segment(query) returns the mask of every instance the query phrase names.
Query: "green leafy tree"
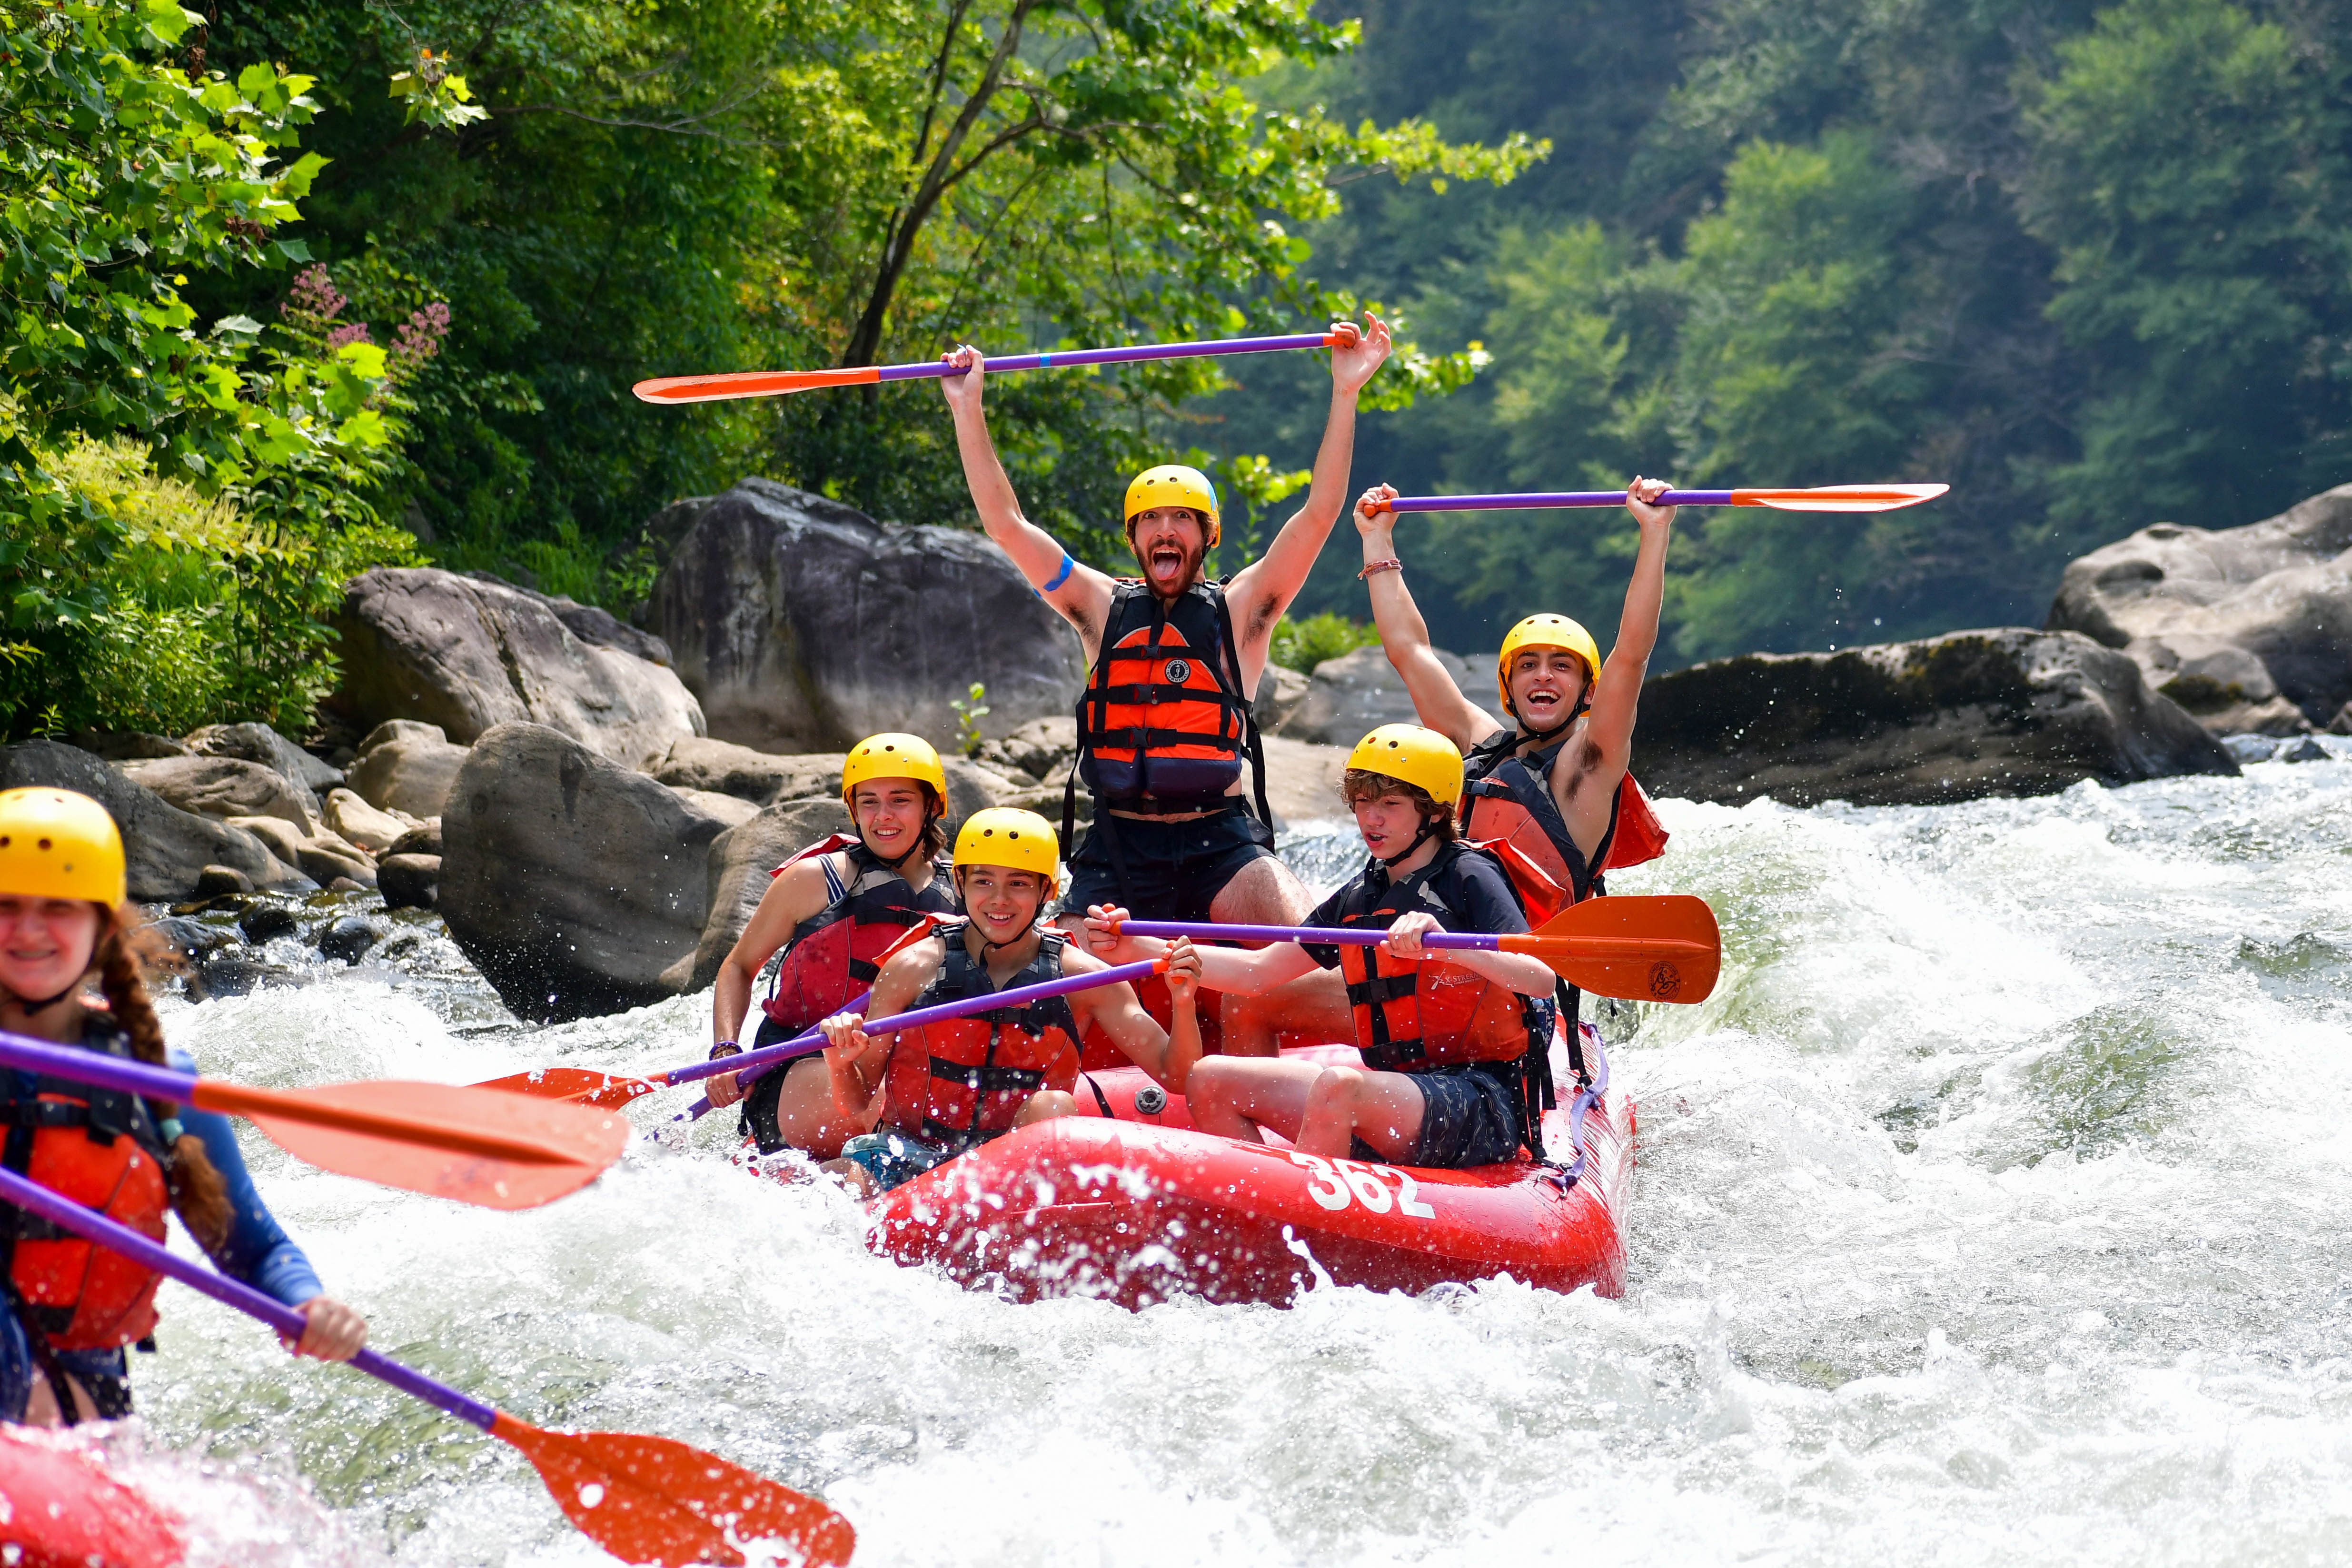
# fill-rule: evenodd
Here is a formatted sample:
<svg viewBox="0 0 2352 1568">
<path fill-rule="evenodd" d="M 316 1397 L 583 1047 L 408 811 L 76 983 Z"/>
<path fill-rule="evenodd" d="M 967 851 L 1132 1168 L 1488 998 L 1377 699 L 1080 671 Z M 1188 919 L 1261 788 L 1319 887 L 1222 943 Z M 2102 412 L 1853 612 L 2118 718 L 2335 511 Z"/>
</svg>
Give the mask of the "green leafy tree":
<svg viewBox="0 0 2352 1568">
<path fill-rule="evenodd" d="M 278 237 L 321 164 L 316 156 L 285 159 L 314 110 L 310 78 L 256 64 L 230 78 L 167 58 L 198 18 L 166 0 L 123 4 L 0 0 L 0 589 L 13 655 L 0 671 L 0 721 L 12 731 L 104 719 L 107 659 L 97 651 L 139 617 L 169 608 L 121 592 L 142 574 L 117 559 L 152 541 L 99 489 L 76 486 L 67 459 L 77 444 L 130 437 L 152 455 L 163 479 L 229 502 L 252 523 L 227 544 L 250 633 L 232 668 L 187 668 L 197 689 L 218 678 L 226 700 L 258 716 L 306 721 L 320 680 L 323 621 L 342 580 L 319 570 L 399 552 L 374 525 L 365 494 L 387 472 L 398 434 L 383 349 L 365 342 L 269 345 L 249 315 L 204 321 L 182 292 L 193 274 L 265 270 L 308 258 L 299 241 Z"/>
<path fill-rule="evenodd" d="M 1286 57 L 1329 58 L 1351 46 L 1354 29 L 1314 21 L 1306 0 L 1175 7 L 1072 0 L 917 0 L 507 6 L 490 0 L 440 0 L 395 12 L 350 0 L 222 20 L 211 46 L 236 58 L 329 61 L 317 144 L 336 158 L 307 205 L 314 243 L 366 311 L 394 314 L 422 290 L 458 305 L 446 353 L 415 385 L 415 505 L 446 560 L 539 574 L 531 547 L 568 536 L 603 571 L 604 596 L 644 565 L 635 525 L 664 502 L 761 469 L 899 521 L 953 521 L 969 510 L 945 422 L 929 386 L 655 411 L 627 396 L 628 384 L 653 374 L 928 357 L 966 339 L 992 348 L 1293 329 L 1358 303 L 1319 283 L 1297 227 L 1335 212 L 1339 184 L 1374 175 L 1424 184 L 1509 179 L 1538 153 L 1527 139 L 1463 146 L 1411 120 L 1381 125 L 1258 106 L 1242 88 Z M 1114 544 L 1117 486 L 1147 457 L 1195 442 L 1180 405 L 1219 382 L 1215 367 L 1197 362 L 1108 374 L 1012 377 L 992 400 L 1003 449 L 1032 508 L 1090 555 Z M 481 115 L 445 127 L 418 121 L 383 91 L 383 74 L 428 55 Z M 1474 369 L 1466 357 L 1404 354 L 1382 381 L 1394 400 L 1459 385 Z"/>
<path fill-rule="evenodd" d="M 2113 531 L 2116 517 L 2174 516 L 2212 527 L 2244 521 L 2344 479 L 2352 444 L 2352 65 L 2310 15 L 2268 20 L 2223 0 L 2130 0 L 2102 14 L 2091 33 L 2059 46 L 2055 71 L 2033 82 L 2027 121 L 2036 157 L 2024 184 L 2029 225 L 2058 252 L 2051 316 L 2088 365 L 2079 458 L 2048 468 L 2053 531 L 2064 547 L 2081 548 Z"/>
</svg>

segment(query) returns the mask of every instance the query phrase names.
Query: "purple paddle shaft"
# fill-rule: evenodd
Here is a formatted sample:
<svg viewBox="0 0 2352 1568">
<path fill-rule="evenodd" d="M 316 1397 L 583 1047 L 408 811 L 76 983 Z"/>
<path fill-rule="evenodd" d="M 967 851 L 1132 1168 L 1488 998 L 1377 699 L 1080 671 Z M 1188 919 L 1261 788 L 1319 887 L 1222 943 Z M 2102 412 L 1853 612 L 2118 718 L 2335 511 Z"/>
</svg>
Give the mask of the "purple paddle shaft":
<svg viewBox="0 0 2352 1568">
<path fill-rule="evenodd" d="M 1119 922 L 1118 931 L 1138 935 L 1165 938 L 1185 936 L 1199 939 L 1303 942 L 1369 946 L 1380 944 L 1389 933 L 1382 928 L 1325 928 L 1129 920 Z M 1499 935 L 1493 933 L 1458 933 L 1441 931 L 1427 932 L 1423 939 L 1423 946 L 1453 950 L 1499 951 Z"/>
<path fill-rule="evenodd" d="M 1622 489 L 1612 491 L 1551 492 L 1397 498 L 1387 503 L 1387 510 L 1396 513 L 1497 510 L 1531 510 L 1602 508 L 1622 505 L 1628 498 Z M 1727 490 L 1667 490 L 1652 504 L 1659 506 L 1733 506 L 1734 491 Z"/>
<path fill-rule="evenodd" d="M 144 1235 L 93 1212 L 14 1172 L 0 1168 L 0 1198 L 263 1321 L 287 1338 L 299 1340 L 308 1323 L 303 1314 L 250 1288 L 178 1256 Z M 495 1409 L 373 1351 L 364 1349 L 352 1358 L 351 1365 L 481 1429 L 489 1432 L 499 1416 Z"/>
<path fill-rule="evenodd" d="M 1160 971 L 1157 962 L 1141 962 L 1087 973 L 1066 974 L 1054 980 L 892 1016 L 875 1028 L 874 1033 L 893 1033 L 1109 984 L 1136 981 Z M 794 1039 L 751 1052 L 673 1070 L 666 1076 L 672 1084 L 709 1078 L 726 1070 L 763 1069 L 774 1063 L 823 1049 L 822 1031 L 813 1030 Z M 697 1117 L 709 1108 L 707 1101 L 689 1114 Z"/>
<path fill-rule="evenodd" d="M 59 1078 L 99 1088 L 180 1103 L 189 1102 L 198 1083 L 195 1075 L 6 1032 L 0 1032 L 0 1065 Z"/>
<path fill-rule="evenodd" d="M 1286 351 L 1331 346 L 1336 339 L 1328 332 L 1161 344 L 1148 344 L 987 358 L 983 366 L 988 373 L 1094 364 L 1136 363 L 1190 357 L 1205 357 Z M 885 382 L 957 376 L 966 372 L 938 361 L 878 367 L 878 380 Z"/>
</svg>

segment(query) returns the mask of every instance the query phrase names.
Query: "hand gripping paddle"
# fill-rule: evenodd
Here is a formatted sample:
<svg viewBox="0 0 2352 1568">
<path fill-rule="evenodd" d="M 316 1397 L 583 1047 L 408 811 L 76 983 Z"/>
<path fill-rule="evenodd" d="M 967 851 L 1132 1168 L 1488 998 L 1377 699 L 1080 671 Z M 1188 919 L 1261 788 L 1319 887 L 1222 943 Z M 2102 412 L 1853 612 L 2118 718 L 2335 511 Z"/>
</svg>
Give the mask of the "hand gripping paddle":
<svg viewBox="0 0 2352 1568">
<path fill-rule="evenodd" d="M 1718 924 L 1706 901 L 1688 895 L 1597 897 L 1569 907 L 1532 931 L 1524 934 L 1433 932 L 1423 938 L 1423 946 L 1439 949 L 1523 952 L 1538 957 L 1570 984 L 1597 995 L 1644 1001 L 1698 1003 L 1710 995 L 1719 976 L 1721 952 Z M 1115 930 L 1139 935 L 1372 946 L 1386 940 L 1386 929 L 1376 927 L 1322 928 L 1126 920 Z"/>
<path fill-rule="evenodd" d="M 532 1426 L 365 1348 L 350 1362 L 355 1367 L 512 1446 L 530 1461 L 565 1517 L 608 1552 L 629 1563 L 671 1568 L 704 1563 L 741 1564 L 745 1544 L 777 1541 L 800 1554 L 807 1563 L 830 1568 L 848 1562 L 856 1538 L 850 1523 L 819 1501 L 782 1486 L 741 1467 L 670 1438 L 626 1433 L 550 1431 Z M 0 1168 L 0 1198 L 259 1320 L 289 1339 L 299 1340 L 307 1324 L 304 1315 L 5 1168 Z"/>
<path fill-rule="evenodd" d="M 812 1029 L 793 1038 L 739 1055 L 689 1064 L 647 1079 L 617 1078 L 582 1069 L 542 1068 L 480 1087 L 518 1088 L 526 1092 L 549 1092 L 570 1082 L 593 1090 L 598 1083 L 625 1086 L 628 1098 L 663 1088 L 736 1071 L 746 1084 L 776 1064 L 821 1051 L 826 1044 L 821 1029 Z M 1165 960 L 1154 960 L 1080 973 L 889 1016 L 869 1026 L 873 1035 L 890 1033 L 1113 984 L 1135 981 L 1165 970 Z M 841 1010 L 856 1011 L 868 998 L 860 995 Z M 545 1089 L 526 1089 L 526 1082 L 545 1082 Z M 698 1117 L 709 1105 L 704 1100 L 691 1114 Z"/>
<path fill-rule="evenodd" d="M 320 1168 L 405 1190 L 509 1211 L 541 1205 L 585 1186 L 618 1158 L 631 1135 L 626 1120 L 582 1106 L 552 1104 L 482 1089 L 389 1080 L 282 1090 L 247 1087 L 0 1031 L 0 1066 L 246 1118 L 288 1152 Z"/>
</svg>

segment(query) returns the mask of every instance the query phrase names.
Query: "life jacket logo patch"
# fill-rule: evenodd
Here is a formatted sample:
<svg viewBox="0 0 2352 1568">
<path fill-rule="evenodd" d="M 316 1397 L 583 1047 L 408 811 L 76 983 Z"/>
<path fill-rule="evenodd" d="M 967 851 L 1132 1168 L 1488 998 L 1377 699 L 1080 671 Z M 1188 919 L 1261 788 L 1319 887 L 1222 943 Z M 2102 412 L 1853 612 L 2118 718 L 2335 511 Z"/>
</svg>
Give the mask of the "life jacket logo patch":
<svg viewBox="0 0 2352 1568">
<path fill-rule="evenodd" d="M 1653 964 L 1649 976 L 1649 990 L 1652 995 L 1660 1001 L 1670 1001 L 1678 995 L 1683 988 L 1683 981 L 1677 966 L 1670 962 L 1662 960 Z"/>
<path fill-rule="evenodd" d="M 1166 667 L 1166 679 L 1171 684 L 1183 684 L 1188 680 L 1192 668 L 1185 658 L 1176 658 L 1169 661 Z"/>
</svg>

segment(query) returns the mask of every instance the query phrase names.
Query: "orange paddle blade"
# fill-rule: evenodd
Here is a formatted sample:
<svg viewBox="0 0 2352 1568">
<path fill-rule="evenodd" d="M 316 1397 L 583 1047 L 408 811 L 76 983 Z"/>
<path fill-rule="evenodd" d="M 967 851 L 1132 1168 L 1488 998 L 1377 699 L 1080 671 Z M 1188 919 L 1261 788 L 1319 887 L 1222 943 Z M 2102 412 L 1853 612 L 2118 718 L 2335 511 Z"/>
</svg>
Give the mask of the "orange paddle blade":
<svg viewBox="0 0 2352 1568">
<path fill-rule="evenodd" d="M 568 1068 L 541 1068 L 477 1084 L 475 1088 L 614 1110 L 668 1086 L 665 1083 L 646 1078 L 617 1076 L 590 1069 Z"/>
<path fill-rule="evenodd" d="M 856 366 L 812 371 L 724 374 L 649 379 L 635 384 L 634 394 L 645 402 L 666 405 L 778 395 L 816 389 L 877 383 L 879 376 L 877 366 Z"/>
<path fill-rule="evenodd" d="M 1733 489 L 1733 506 L 1759 505 L 1785 510 L 1829 512 L 1872 512 L 1897 510 L 1937 499 L 1949 490 L 1948 484 L 1891 484 L 1786 489 Z"/>
<path fill-rule="evenodd" d="M 1501 937 L 1501 950 L 1537 955 L 1570 983 L 1596 994 L 1632 1000 L 1696 1003 L 1710 995 L 1720 973 L 1720 929 L 1706 901 L 1687 895 L 1596 897 L 1568 908 L 1529 934 Z"/>
<path fill-rule="evenodd" d="M 509 1211 L 542 1205 L 586 1185 L 619 1157 L 631 1133 L 625 1119 L 608 1111 L 479 1089 L 383 1079 L 288 1091 L 201 1081 L 194 1098 L 199 1108 L 245 1116 L 286 1151 L 320 1168 L 405 1190 Z"/>
<path fill-rule="evenodd" d="M 500 1413 L 490 1433 L 520 1451 L 537 1469 L 561 1510 L 578 1529 L 624 1562 L 668 1568 L 704 1563 L 740 1564 L 746 1561 L 741 1546 L 766 1542 L 782 1543 L 813 1568 L 835 1568 L 848 1562 L 856 1541 L 850 1522 L 822 1502 L 775 1483 L 740 1466 L 669 1438 L 625 1433 L 548 1431 Z"/>
</svg>

